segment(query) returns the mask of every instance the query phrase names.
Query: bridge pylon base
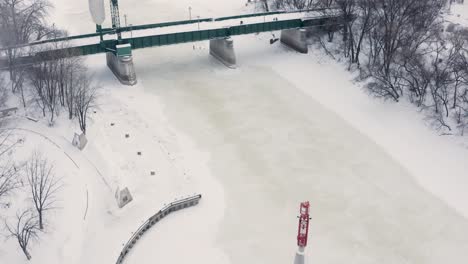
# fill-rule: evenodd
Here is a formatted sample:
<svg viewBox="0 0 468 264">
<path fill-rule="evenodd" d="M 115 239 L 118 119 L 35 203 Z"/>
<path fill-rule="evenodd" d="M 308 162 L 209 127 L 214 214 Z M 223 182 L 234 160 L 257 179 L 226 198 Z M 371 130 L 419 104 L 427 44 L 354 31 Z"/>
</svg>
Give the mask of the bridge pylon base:
<svg viewBox="0 0 468 264">
<path fill-rule="evenodd" d="M 225 38 L 211 39 L 210 42 L 210 54 L 220 61 L 225 65 L 230 68 L 235 68 L 236 66 L 236 57 L 234 49 L 234 45 L 233 40 L 229 37 Z"/>
<path fill-rule="evenodd" d="M 294 260 L 294 264 L 305 264 L 304 247 L 299 247 L 296 253 Z"/>
<path fill-rule="evenodd" d="M 305 29 L 286 29 L 281 31 L 281 35 L 280 40 L 283 44 L 297 51 L 298 52 L 306 54 L 308 53 L 308 49 L 306 31 Z"/>
<path fill-rule="evenodd" d="M 106 57 L 107 65 L 121 83 L 125 85 L 136 85 L 137 81 L 133 60 L 131 53 L 121 56 L 112 52 L 107 52 Z"/>
</svg>

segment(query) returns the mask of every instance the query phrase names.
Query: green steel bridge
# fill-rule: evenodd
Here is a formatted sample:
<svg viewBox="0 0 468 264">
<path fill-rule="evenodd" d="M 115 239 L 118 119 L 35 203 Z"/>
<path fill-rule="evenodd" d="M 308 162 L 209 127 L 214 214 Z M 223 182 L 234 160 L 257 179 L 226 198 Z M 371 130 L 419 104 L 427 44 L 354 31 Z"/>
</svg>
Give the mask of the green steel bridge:
<svg viewBox="0 0 468 264">
<path fill-rule="evenodd" d="M 275 31 L 287 29 L 314 27 L 335 27 L 343 23 L 344 18 L 336 9 L 315 9 L 298 12 L 287 12 L 283 11 L 242 15 L 217 18 L 207 18 L 151 24 L 139 25 L 129 27 L 111 28 L 97 28 L 96 32 L 92 33 L 34 42 L 19 46 L 0 49 L 4 51 L 8 49 L 23 49 L 25 54 L 24 59 L 28 60 L 36 56 L 42 57 L 56 54 L 66 56 L 72 55 L 77 56 L 90 55 L 109 52 L 116 52 L 117 44 L 130 44 L 132 50 L 145 48 L 208 40 L 218 38 L 223 38 L 240 35 Z M 169 33 L 156 33 L 160 28 Z M 122 34 L 122 38 L 117 38 L 118 34 Z M 128 36 L 135 35 L 141 32 L 138 36 Z"/>
<path fill-rule="evenodd" d="M 210 53 L 219 59 L 229 67 L 235 65 L 235 55 L 230 37 L 234 36 L 267 32 L 282 31 L 281 42 L 303 53 L 307 53 L 307 46 L 304 32 L 298 33 L 303 28 L 317 27 L 330 32 L 336 31 L 347 20 L 354 19 L 350 17 L 344 17 L 337 8 L 314 9 L 291 12 L 281 11 L 249 14 L 216 18 L 204 18 L 160 23 L 121 27 L 118 12 L 117 0 L 111 0 L 112 16 L 112 28 L 103 28 L 96 24 L 96 31 L 92 33 L 38 41 L 17 46 L 0 48 L 0 70 L 15 67 L 26 67 L 40 61 L 76 56 L 81 56 L 106 53 L 108 66 L 122 83 L 132 85 L 136 83 L 136 77 L 133 67 L 132 50 L 153 47 L 210 40 Z M 5 54 L 12 50 L 16 50 L 19 55 L 12 63 Z M 287 33 L 287 39 L 283 42 L 283 32 Z"/>
</svg>

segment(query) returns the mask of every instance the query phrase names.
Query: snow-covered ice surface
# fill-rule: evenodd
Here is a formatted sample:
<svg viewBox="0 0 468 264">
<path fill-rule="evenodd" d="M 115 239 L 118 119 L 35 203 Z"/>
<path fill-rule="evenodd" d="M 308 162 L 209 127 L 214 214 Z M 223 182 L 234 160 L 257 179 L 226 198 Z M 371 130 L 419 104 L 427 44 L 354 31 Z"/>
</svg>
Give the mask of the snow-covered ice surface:
<svg viewBox="0 0 468 264">
<path fill-rule="evenodd" d="M 234 37 L 239 66 L 236 70 L 229 70 L 208 55 L 207 42 L 134 51 L 134 58 L 139 84 L 134 87 L 121 86 L 106 67 L 104 55 L 90 56 L 86 61 L 103 87 L 100 107 L 94 115 L 88 134 L 90 143 L 82 153 L 70 145 L 73 129 L 64 120 L 51 129 L 41 122 L 17 121 L 10 125 L 35 131 L 48 137 L 55 144 L 34 133 L 28 135 L 24 151 L 39 146 L 57 162 L 67 181 L 62 201 L 63 209 L 55 212 L 55 227 L 33 247 L 31 263 L 113 263 L 132 231 L 167 202 L 179 196 L 199 192 L 204 195 L 200 205 L 168 216 L 145 235 L 126 259 L 126 263 L 292 263 L 294 255 L 298 204 L 304 200 L 311 200 L 311 235 L 306 253 L 309 263 L 412 263 L 416 264 L 465 263 L 468 258 L 467 150 L 450 138 L 438 136 L 426 126 L 411 106 L 382 103 L 366 95 L 343 68 L 314 50 L 308 55 L 298 54 L 278 44 L 269 45 L 269 34 Z M 188 1 L 128 1 L 121 1 L 121 12 L 144 24 L 157 15 L 162 21 L 185 18 Z M 70 25 L 70 32 L 89 32 L 86 1 L 59 1 L 55 15 L 58 23 Z M 217 1 L 200 0 L 189 3 L 204 16 L 227 15 L 242 11 L 243 1 Z M 0 247 L 0 263 L 27 263 L 12 239 Z M 116 186 L 128 186 L 135 200 L 122 210 L 117 209 L 112 192 Z"/>
<path fill-rule="evenodd" d="M 468 4 L 464 3 L 465 4 L 458 4 L 454 3 L 451 7 L 451 11 L 449 13 L 446 19 L 454 23 L 464 26 L 468 26 Z"/>
<path fill-rule="evenodd" d="M 180 46 L 177 55 L 170 56 L 172 47 L 149 51 L 135 51 L 140 84 L 149 93 L 156 95 L 164 104 L 170 120 L 176 122 L 178 128 L 193 137 L 200 148 L 211 153 L 210 165 L 213 175 L 223 183 L 226 195 L 225 217 L 221 223 L 217 241 L 227 253 L 231 263 L 286 263 L 293 258 L 297 204 L 304 199 L 311 199 L 312 211 L 310 253 L 311 263 L 443 263 L 450 257 L 452 262 L 461 263 L 468 258 L 468 221 L 418 185 L 410 173 L 374 142 L 315 101 L 298 87 L 306 89 L 336 89 L 342 84 L 351 85 L 342 79 L 350 76 L 337 67 L 319 64 L 315 55 L 302 57 L 280 46 L 270 46 L 255 36 L 234 39 L 240 68 L 231 72 L 206 55 L 206 45 L 202 44 L 202 50 L 193 51 L 190 46 Z M 151 243 L 142 244 L 137 250 L 139 256 L 152 258 L 175 255 L 180 248 L 172 248 L 163 244 L 154 251 Z M 136 257 L 128 263 L 150 263 Z M 281 75 L 298 79 L 296 85 Z M 406 130 L 394 126 L 393 133 Z M 330 66 L 337 72 L 330 72 Z M 139 69 L 138 63 L 145 66 Z"/>
</svg>

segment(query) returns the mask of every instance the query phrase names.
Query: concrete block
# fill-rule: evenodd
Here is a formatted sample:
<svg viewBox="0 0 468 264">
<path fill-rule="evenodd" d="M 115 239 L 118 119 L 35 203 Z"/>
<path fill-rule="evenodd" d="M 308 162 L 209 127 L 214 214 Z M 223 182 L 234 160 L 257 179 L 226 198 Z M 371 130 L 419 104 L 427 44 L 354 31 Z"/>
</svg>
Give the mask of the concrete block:
<svg viewBox="0 0 468 264">
<path fill-rule="evenodd" d="M 85 134 L 79 134 L 75 133 L 74 136 L 72 143 L 74 146 L 81 150 L 83 150 L 86 145 L 87 145 L 88 141 Z"/>
<path fill-rule="evenodd" d="M 210 40 L 210 54 L 216 58 L 228 67 L 231 68 L 235 68 L 236 66 L 236 57 L 234 49 L 233 40 L 230 38 L 220 38 L 218 39 L 214 39 Z"/>
<path fill-rule="evenodd" d="M 107 52 L 106 55 L 107 64 L 108 66 L 120 82 L 125 85 L 135 85 L 137 82 L 137 80 L 132 56 L 117 56 L 112 52 Z"/>
<path fill-rule="evenodd" d="M 305 29 L 286 29 L 281 31 L 281 35 L 280 40 L 283 44 L 301 53 L 307 54 L 308 52 L 307 37 L 307 33 Z"/>
<path fill-rule="evenodd" d="M 118 204 L 119 208 L 122 208 L 133 200 L 133 198 L 129 191 L 127 187 L 122 190 L 118 189 L 117 190 L 115 196 L 116 199 Z"/>
</svg>

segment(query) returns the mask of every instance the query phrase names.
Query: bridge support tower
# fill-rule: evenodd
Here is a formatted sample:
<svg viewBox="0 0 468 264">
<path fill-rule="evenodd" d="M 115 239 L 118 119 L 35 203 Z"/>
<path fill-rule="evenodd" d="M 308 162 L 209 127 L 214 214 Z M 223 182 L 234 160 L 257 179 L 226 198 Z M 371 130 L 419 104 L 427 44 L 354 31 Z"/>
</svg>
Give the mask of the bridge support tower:
<svg viewBox="0 0 468 264">
<path fill-rule="evenodd" d="M 308 47 L 307 42 L 306 29 L 286 29 L 281 31 L 280 41 L 285 45 L 297 51 L 298 52 L 306 54 L 308 53 Z"/>
<path fill-rule="evenodd" d="M 121 83 L 125 85 L 136 85 L 137 81 L 135 70 L 133 62 L 133 58 L 130 44 L 122 44 L 116 46 L 116 50 L 107 52 L 106 55 L 107 65 Z"/>
<path fill-rule="evenodd" d="M 228 67 L 231 68 L 235 68 L 236 66 L 236 57 L 234 49 L 234 45 L 233 40 L 229 37 L 225 38 L 211 39 L 210 42 L 210 54 L 216 58 Z"/>
</svg>

